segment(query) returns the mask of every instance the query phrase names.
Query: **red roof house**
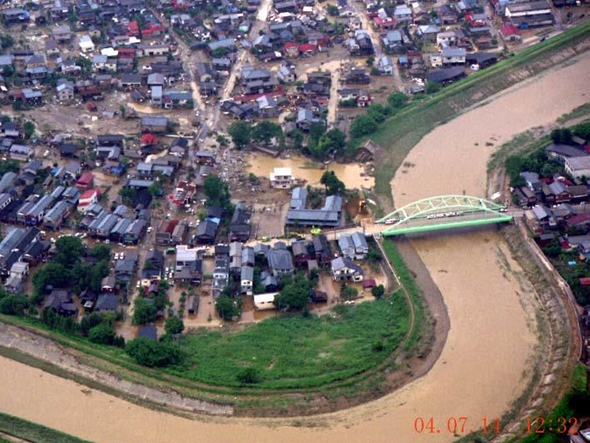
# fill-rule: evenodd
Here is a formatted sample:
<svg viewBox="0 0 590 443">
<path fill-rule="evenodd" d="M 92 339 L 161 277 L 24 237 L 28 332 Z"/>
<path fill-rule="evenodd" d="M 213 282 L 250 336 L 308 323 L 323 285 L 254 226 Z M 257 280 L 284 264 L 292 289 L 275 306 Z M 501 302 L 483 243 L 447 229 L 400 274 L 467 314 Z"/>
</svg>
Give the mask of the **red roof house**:
<svg viewBox="0 0 590 443">
<path fill-rule="evenodd" d="M 130 21 L 128 27 L 128 31 L 127 35 L 130 36 L 135 36 L 139 35 L 139 25 L 137 21 Z"/>
<path fill-rule="evenodd" d="M 84 191 L 89 189 L 93 187 L 94 181 L 94 175 L 90 172 L 84 172 L 79 178 L 76 182 L 76 186 L 80 191 Z"/>
<path fill-rule="evenodd" d="M 297 57 L 299 53 L 298 51 L 298 47 L 299 47 L 298 43 L 292 42 L 285 43 L 284 48 L 284 49 L 286 57 Z"/>
<path fill-rule="evenodd" d="M 308 43 L 304 44 L 299 45 L 298 50 L 299 54 L 306 55 L 314 55 L 317 53 L 318 49 L 316 45 Z"/>
<path fill-rule="evenodd" d="M 97 203 L 100 196 L 99 190 L 94 189 L 89 189 L 82 193 L 78 202 L 78 206 L 77 208 L 80 213 L 85 213 L 87 208 L 93 204 Z"/>
<path fill-rule="evenodd" d="M 520 41 L 521 37 L 520 32 L 518 28 L 512 24 L 507 23 L 507 24 L 502 25 L 500 29 L 500 33 L 504 39 L 505 40 L 514 42 L 515 41 Z"/>
<path fill-rule="evenodd" d="M 141 138 L 141 144 L 142 146 L 151 145 L 155 145 L 159 142 L 156 136 L 150 133 L 145 133 Z"/>
</svg>

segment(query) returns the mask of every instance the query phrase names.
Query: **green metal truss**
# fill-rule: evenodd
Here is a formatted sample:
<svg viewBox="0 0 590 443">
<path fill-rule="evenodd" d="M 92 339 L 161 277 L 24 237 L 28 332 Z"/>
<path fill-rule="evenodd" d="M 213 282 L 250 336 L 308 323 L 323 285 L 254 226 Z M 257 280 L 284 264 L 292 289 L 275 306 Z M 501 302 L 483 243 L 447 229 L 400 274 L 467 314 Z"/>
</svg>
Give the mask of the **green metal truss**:
<svg viewBox="0 0 590 443">
<path fill-rule="evenodd" d="M 478 226 L 511 221 L 512 217 L 504 212 L 504 206 L 481 198 L 463 195 L 443 195 L 420 200 L 407 205 L 376 221 L 379 224 L 385 224 L 381 234 L 385 236 L 389 236 L 433 231 L 463 227 Z"/>
</svg>

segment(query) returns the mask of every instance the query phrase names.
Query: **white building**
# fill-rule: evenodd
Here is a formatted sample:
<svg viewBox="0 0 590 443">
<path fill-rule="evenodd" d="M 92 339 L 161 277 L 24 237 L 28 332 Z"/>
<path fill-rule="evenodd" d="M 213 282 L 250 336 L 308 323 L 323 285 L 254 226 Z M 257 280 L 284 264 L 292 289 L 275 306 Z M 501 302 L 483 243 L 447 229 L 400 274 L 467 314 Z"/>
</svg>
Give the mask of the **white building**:
<svg viewBox="0 0 590 443">
<path fill-rule="evenodd" d="M 565 158 L 564 163 L 565 161 L 564 167 L 565 171 L 570 175 L 575 178 L 581 178 L 583 177 L 590 178 L 590 156 L 584 156 L 582 157 L 577 157 Z"/>
<path fill-rule="evenodd" d="M 79 47 L 81 52 L 85 53 L 89 53 L 94 51 L 95 47 L 94 43 L 89 35 L 84 35 L 80 38 L 79 43 Z"/>
<path fill-rule="evenodd" d="M 266 310 L 275 309 L 274 300 L 276 295 L 278 295 L 278 292 L 272 292 L 274 293 L 258 294 L 253 296 L 254 300 L 254 306 L 256 310 Z"/>
<path fill-rule="evenodd" d="M 278 189 L 290 189 L 293 185 L 294 179 L 292 173 L 292 169 L 287 167 L 282 168 L 274 168 L 273 172 L 270 173 L 270 177 L 271 187 Z"/>
<path fill-rule="evenodd" d="M 97 203 L 99 198 L 99 194 L 97 190 L 92 189 L 86 191 L 81 195 L 79 199 L 77 208 L 79 213 L 85 213 L 88 208 Z"/>
</svg>

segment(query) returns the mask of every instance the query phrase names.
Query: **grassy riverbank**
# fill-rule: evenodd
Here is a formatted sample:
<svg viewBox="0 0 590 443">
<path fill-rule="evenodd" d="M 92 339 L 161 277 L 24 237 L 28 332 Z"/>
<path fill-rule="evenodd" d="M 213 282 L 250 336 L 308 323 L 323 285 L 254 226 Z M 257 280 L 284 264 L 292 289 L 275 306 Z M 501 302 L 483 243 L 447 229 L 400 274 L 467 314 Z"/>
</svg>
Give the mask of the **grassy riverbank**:
<svg viewBox="0 0 590 443">
<path fill-rule="evenodd" d="M 32 422 L 10 415 L 4 413 L 0 413 L 0 433 L 25 440 L 32 443 L 90 443 L 90 442 Z M 0 437 L 0 442 L 8 442 L 10 441 Z"/>
<path fill-rule="evenodd" d="M 467 78 L 445 88 L 438 93 L 411 104 L 399 113 L 385 121 L 370 138 L 385 148 L 383 158 L 376 162 L 375 178 L 376 182 L 375 190 L 381 205 L 387 211 L 392 205 L 390 182 L 411 149 L 428 133 L 437 125 L 448 121 L 457 116 L 470 107 L 481 103 L 486 99 L 503 90 L 571 58 L 586 48 L 575 46 L 590 38 L 590 23 L 586 23 L 556 36 L 541 44 L 534 45 L 515 56 L 507 59 L 491 67 L 475 73 Z"/>
<path fill-rule="evenodd" d="M 337 380 L 343 380 L 370 369 L 380 363 L 401 344 L 409 330 L 409 310 L 404 298 L 398 293 L 387 299 L 353 305 L 340 305 L 335 307 L 330 314 L 323 316 L 282 315 L 248 327 L 240 332 L 217 332 L 203 329 L 183 336 L 178 344 L 187 357 L 186 365 L 169 371 L 179 376 L 213 385 L 239 386 L 243 383 L 235 377 L 248 368 L 256 374 L 257 380 L 251 385 L 267 389 L 298 389 L 321 386 Z"/>
</svg>

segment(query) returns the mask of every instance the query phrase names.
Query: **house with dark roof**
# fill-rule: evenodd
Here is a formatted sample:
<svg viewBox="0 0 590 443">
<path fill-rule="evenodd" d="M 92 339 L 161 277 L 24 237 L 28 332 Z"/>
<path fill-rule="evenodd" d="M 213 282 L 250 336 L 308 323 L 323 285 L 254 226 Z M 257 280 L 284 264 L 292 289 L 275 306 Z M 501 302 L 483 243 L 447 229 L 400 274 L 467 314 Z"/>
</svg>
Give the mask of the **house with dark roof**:
<svg viewBox="0 0 590 443">
<path fill-rule="evenodd" d="M 250 221 L 250 213 L 245 207 L 244 203 L 238 203 L 235 208 L 231 221 L 230 226 L 230 241 L 238 241 L 245 242 L 249 239 L 250 235 L 251 228 Z"/>
<path fill-rule="evenodd" d="M 214 242 L 217 232 L 218 224 L 213 221 L 209 220 L 202 220 L 197 227 L 196 238 L 199 244 L 211 244 Z"/>
<path fill-rule="evenodd" d="M 288 250 L 284 249 L 279 249 L 273 248 L 268 252 L 267 257 L 269 267 L 273 276 L 279 280 L 280 280 L 286 276 L 292 276 L 294 271 L 294 267 L 293 260 L 291 254 Z"/>
<path fill-rule="evenodd" d="M 119 301 L 117 296 L 111 293 L 107 293 L 103 294 L 100 294 L 97 299 L 96 304 L 95 310 L 98 312 L 114 312 L 118 309 L 119 305 Z"/>
<path fill-rule="evenodd" d="M 346 257 L 339 257 L 331 260 L 331 272 L 333 280 L 338 281 L 351 281 L 358 282 L 363 280 L 364 273 L 361 267 L 357 265 L 348 258 Z"/>
<path fill-rule="evenodd" d="M 56 313 L 60 315 L 67 316 L 73 316 L 77 315 L 78 311 L 77 305 L 73 301 L 71 294 L 68 290 L 62 289 L 54 289 L 47 298 L 43 305 L 43 309 L 51 309 Z"/>
</svg>

